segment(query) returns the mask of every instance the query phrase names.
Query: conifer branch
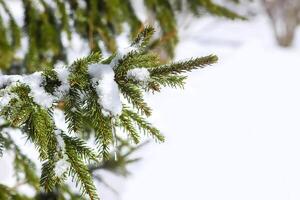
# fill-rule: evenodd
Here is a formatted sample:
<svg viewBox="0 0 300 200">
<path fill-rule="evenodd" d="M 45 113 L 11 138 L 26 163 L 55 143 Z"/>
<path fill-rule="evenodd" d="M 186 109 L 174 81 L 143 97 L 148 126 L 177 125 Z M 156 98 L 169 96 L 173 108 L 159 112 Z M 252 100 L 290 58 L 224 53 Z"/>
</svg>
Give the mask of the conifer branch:
<svg viewBox="0 0 300 200">
<path fill-rule="evenodd" d="M 67 147 L 68 146 L 72 146 L 72 147 L 76 152 L 76 153 L 80 158 L 86 160 L 84 161 L 90 162 L 88 161 L 98 162 L 99 159 L 98 158 L 97 154 L 90 148 L 86 145 L 85 141 L 77 137 L 72 137 L 65 134 L 62 134 L 62 136 Z"/>
<path fill-rule="evenodd" d="M 81 159 L 76 156 L 76 150 L 69 146 L 66 148 L 66 152 L 68 156 L 69 160 L 69 161 L 71 164 L 70 172 L 77 185 L 79 184 L 83 194 L 87 194 L 91 200 L 99 200 L 99 198 L 97 194 L 96 187 L 95 187 L 91 176 L 87 167 Z"/>
<path fill-rule="evenodd" d="M 48 160 L 42 164 L 42 171 L 40 180 L 40 184 L 46 192 L 49 192 L 53 190 L 58 180 L 57 179 L 55 175 L 54 169 L 55 167 L 55 161 L 50 159 Z"/>
<path fill-rule="evenodd" d="M 159 76 L 165 75 L 174 74 L 174 75 L 192 71 L 192 70 L 205 67 L 213 64 L 217 62 L 218 60 L 217 56 L 213 55 L 208 55 L 210 56 L 201 57 L 193 59 L 190 59 L 186 61 L 178 62 L 169 64 L 159 67 L 150 70 L 151 76 L 161 75 Z"/>
<path fill-rule="evenodd" d="M 141 130 L 146 134 L 150 135 L 151 136 L 156 140 L 162 142 L 164 142 L 165 139 L 163 135 L 161 135 L 160 131 L 151 124 L 148 122 L 141 116 L 137 113 L 133 111 L 128 108 L 124 107 L 123 111 L 123 115 L 130 118 L 136 123 L 140 130 Z"/>
<path fill-rule="evenodd" d="M 133 142 L 138 144 L 140 140 L 140 132 L 152 137 L 155 141 L 164 142 L 164 137 L 145 117 L 151 116 L 151 109 L 144 100 L 143 91 L 160 91 L 160 87 L 183 87 L 185 79 L 184 73 L 213 64 L 217 61 L 217 57 L 213 55 L 164 65 L 159 64 L 158 58 L 155 54 L 145 51 L 153 33 L 153 28 L 146 27 L 128 49 L 117 52 L 107 59 L 103 58 L 100 53 L 93 53 L 85 58 L 79 59 L 69 66 L 50 68 L 43 71 L 27 75 L 0 75 L 0 114 L 7 120 L 9 125 L 20 128 L 32 143 L 34 143 L 40 154 L 39 158 L 43 161 L 42 171 L 40 182 L 45 191 L 52 191 L 58 186 L 62 184 L 68 172 L 76 183 L 80 183 L 83 194 L 87 194 L 92 199 L 99 199 L 87 164 L 94 163 L 97 167 L 104 161 L 107 165 L 111 163 L 111 167 L 115 164 L 110 162 L 113 143 L 115 148 L 123 148 L 116 143 L 121 141 L 121 145 L 130 144 L 119 138 L 115 131 L 118 126 L 125 131 Z M 56 126 L 53 114 L 54 109 L 60 109 L 65 115 L 65 119 L 68 131 L 63 132 Z M 30 162 L 21 155 L 17 155 L 16 162 L 27 161 L 18 167 L 27 173 L 29 184 L 36 184 L 37 180 L 32 176 L 32 171 L 29 170 Z M 123 156 L 118 152 L 114 152 L 121 157 L 117 164 L 124 166 L 139 159 L 128 159 L 133 149 Z M 96 151 L 85 144 L 85 137 L 94 138 L 98 147 Z M 75 133 L 76 137 L 71 135 Z"/>
<path fill-rule="evenodd" d="M 184 12 L 183 6 L 198 17 L 207 14 L 215 16 L 220 16 L 231 19 L 245 19 L 244 17 L 223 6 L 217 4 L 210 0 L 190 0 L 186 1 L 180 0 L 173 1 L 169 0 L 161 1 L 143 0 L 147 10 L 151 13 L 151 22 L 156 23 L 161 31 L 153 41 L 149 41 L 154 31 L 152 27 L 144 27 L 133 8 L 133 2 L 128 0 L 120 1 L 109 1 L 101 4 L 101 1 L 89 0 L 82 3 L 72 0 L 65 1 L 61 0 L 48 1 L 42 0 L 22 0 L 24 18 L 16 21 L 14 13 L 9 4 L 10 0 L 0 0 L 0 5 L 5 12 L 0 14 L 0 33 L 1 55 L 5 55 L 0 58 L 1 69 L 12 72 L 16 70 L 23 72 L 24 68 L 19 69 L 20 62 L 25 64 L 25 72 L 32 72 L 42 69 L 40 65 L 45 66 L 67 61 L 66 49 L 69 47 L 65 40 L 71 40 L 74 33 L 83 41 L 88 41 L 90 52 L 99 52 L 105 50 L 111 52 L 115 52 L 117 48 L 116 36 L 125 31 L 129 31 L 130 39 L 135 38 L 133 45 L 139 44 L 144 47 L 147 42 L 152 42 L 152 45 L 148 45 L 144 51 L 161 49 L 169 58 L 174 58 L 174 50 L 178 41 L 177 20 L 175 14 L 179 12 Z M 17 51 L 21 46 L 25 52 L 25 56 L 18 55 Z M 8 25 L 5 24 L 3 15 L 8 15 Z M 28 46 L 21 43 L 21 39 L 27 39 Z M 124 24 L 128 24 L 130 29 L 124 29 Z M 142 28 L 146 34 L 138 34 Z M 104 45 L 99 45 L 100 41 Z M 24 24 L 23 28 L 20 24 Z"/>
<path fill-rule="evenodd" d="M 130 83 L 125 83 L 121 85 L 120 84 L 120 89 L 124 96 L 128 101 L 130 103 L 143 114 L 147 115 L 145 116 L 150 116 L 151 114 L 151 109 L 146 103 L 143 98 L 143 95 L 141 89 L 135 85 Z"/>
<path fill-rule="evenodd" d="M 127 132 L 130 137 L 134 142 L 136 144 L 138 144 L 140 140 L 140 137 L 134 125 L 133 124 L 131 119 L 127 116 L 123 114 L 119 117 L 120 122 L 120 126 Z"/>
</svg>

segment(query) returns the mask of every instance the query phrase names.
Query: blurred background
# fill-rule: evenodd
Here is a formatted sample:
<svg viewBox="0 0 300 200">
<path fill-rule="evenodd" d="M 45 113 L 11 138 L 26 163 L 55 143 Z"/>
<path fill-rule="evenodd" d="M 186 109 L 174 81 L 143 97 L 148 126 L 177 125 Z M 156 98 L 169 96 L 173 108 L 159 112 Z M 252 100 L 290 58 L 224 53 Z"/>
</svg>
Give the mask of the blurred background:
<svg viewBox="0 0 300 200">
<path fill-rule="evenodd" d="M 133 157 L 139 157 L 143 159 L 126 166 L 126 171 L 130 172 L 130 176 L 101 170 L 101 177 L 106 181 L 97 183 L 102 199 L 107 200 L 189 199 L 218 200 L 296 200 L 300 199 L 300 96 L 299 92 L 300 82 L 300 16 L 300 0 L 243 0 L 237 1 L 215 0 L 214 3 L 221 5 L 240 16 L 233 20 L 218 16 L 214 13 L 201 12 L 196 14 L 187 8 L 174 12 L 176 31 L 176 43 L 169 40 L 164 44 L 156 45 L 157 41 L 153 41 L 154 51 L 160 54 L 163 60 L 182 60 L 193 57 L 215 54 L 220 58 L 218 64 L 190 73 L 184 90 L 164 89 L 158 94 L 146 94 L 147 101 L 154 111 L 150 121 L 159 128 L 166 137 L 166 143 L 156 144 L 152 141 L 135 152 Z M 3 66 L 2 73 L 23 73 L 35 71 L 37 69 L 23 66 L 33 66 L 42 59 L 44 64 L 59 65 L 70 62 L 89 53 L 90 49 L 100 49 L 106 56 L 115 49 L 127 47 L 133 25 L 122 24 L 122 31 L 116 31 L 114 44 L 109 44 L 102 38 L 99 47 L 94 47 L 89 37 L 87 39 L 78 25 L 76 34 L 68 41 L 67 31 L 61 37 L 61 45 L 68 47 L 66 51 L 55 54 L 55 49 L 32 58 L 31 42 L 26 34 L 20 41 L 20 48 L 9 53 L 23 59 L 2 57 L 7 52 L 4 43 L 0 41 L 0 60 Z M 140 22 L 153 25 L 158 29 L 157 38 L 164 37 L 164 26 L 157 16 L 158 11 L 149 10 L 149 1 L 133 0 L 132 8 Z M 0 183 L 15 185 L 14 172 L 11 166 L 12 152 L 0 158 Z M 18 0 L 5 1 L 21 30 L 29 32 L 23 19 L 26 14 L 23 10 L 22 1 Z M 52 48 L 51 45 L 36 45 L 35 52 L 45 48 Z M 31 194 L 35 192 L 23 188 L 22 192 Z M 30 145 L 26 144 L 29 148 L 25 152 L 31 155 Z M 5 13 L 5 7 L 1 7 L 0 13 Z M 2 24 L 9 20 L 9 14 L 7 19 L 3 18 Z M 169 14 L 164 9 L 162 13 Z M 164 2 L 157 0 L 157 4 Z M 175 5 L 176 1 L 169 1 Z"/>
</svg>

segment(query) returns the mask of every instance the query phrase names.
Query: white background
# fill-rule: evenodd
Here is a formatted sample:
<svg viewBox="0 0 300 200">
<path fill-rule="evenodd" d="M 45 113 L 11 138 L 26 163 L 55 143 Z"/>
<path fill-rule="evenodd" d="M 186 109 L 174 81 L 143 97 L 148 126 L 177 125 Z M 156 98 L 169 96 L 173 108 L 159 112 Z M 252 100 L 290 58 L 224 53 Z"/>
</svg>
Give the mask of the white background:
<svg viewBox="0 0 300 200">
<path fill-rule="evenodd" d="M 165 134 L 167 139 L 166 143 L 149 147 L 144 152 L 144 160 L 135 168 L 133 177 L 126 182 L 126 186 L 121 199 L 126 200 L 184 200 L 300 200 L 300 47 L 299 39 L 291 49 L 281 49 L 276 46 L 267 18 L 259 18 L 249 22 L 215 22 L 211 19 L 191 22 L 188 27 L 181 30 L 181 41 L 177 49 L 177 59 L 206 55 L 210 53 L 215 53 L 220 57 L 219 64 L 189 74 L 189 78 L 185 90 L 177 90 L 167 89 L 157 95 L 149 95 L 148 100 L 154 111 L 154 116 L 152 120 Z"/>
</svg>

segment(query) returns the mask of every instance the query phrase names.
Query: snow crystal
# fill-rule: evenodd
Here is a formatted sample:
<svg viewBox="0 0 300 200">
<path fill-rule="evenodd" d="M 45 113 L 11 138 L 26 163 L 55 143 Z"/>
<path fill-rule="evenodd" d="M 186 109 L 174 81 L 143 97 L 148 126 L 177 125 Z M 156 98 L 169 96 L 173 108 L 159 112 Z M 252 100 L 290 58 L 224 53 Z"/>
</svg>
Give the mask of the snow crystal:
<svg viewBox="0 0 300 200">
<path fill-rule="evenodd" d="M 66 94 L 69 92 L 70 86 L 68 80 L 68 79 L 70 72 L 68 68 L 63 66 L 56 66 L 54 70 L 57 74 L 58 78 L 61 83 L 61 84 L 56 90 L 54 93 L 54 95 L 58 97 L 58 99 L 60 99 Z"/>
<path fill-rule="evenodd" d="M 57 162 L 56 162 L 54 170 L 55 174 L 56 177 L 60 177 L 67 171 L 70 166 L 70 164 L 67 160 L 67 158 L 65 155 L 64 158 L 61 159 Z"/>
<path fill-rule="evenodd" d="M 147 83 L 150 77 L 150 74 L 148 70 L 149 69 L 143 68 L 134 68 L 136 69 L 132 69 L 127 72 L 127 78 L 130 78 L 140 82 Z"/>
<path fill-rule="evenodd" d="M 88 71 L 99 98 L 98 102 L 102 108 L 102 113 L 106 116 L 117 116 L 121 114 L 122 108 L 122 104 L 120 98 L 120 94 L 118 86 L 114 79 L 115 74 L 111 66 L 112 65 L 102 64 L 91 64 L 93 65 L 89 65 Z"/>
</svg>

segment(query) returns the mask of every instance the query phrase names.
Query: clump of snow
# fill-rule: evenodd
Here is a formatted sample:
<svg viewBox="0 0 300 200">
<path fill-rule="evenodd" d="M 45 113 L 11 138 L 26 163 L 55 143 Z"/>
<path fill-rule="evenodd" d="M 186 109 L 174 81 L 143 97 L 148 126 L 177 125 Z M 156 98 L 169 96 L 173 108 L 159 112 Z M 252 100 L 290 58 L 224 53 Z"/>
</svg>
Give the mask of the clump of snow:
<svg viewBox="0 0 300 200">
<path fill-rule="evenodd" d="M 63 158 L 56 162 L 54 170 L 55 174 L 56 177 L 60 177 L 69 169 L 70 165 L 70 164 L 67 160 L 67 156 L 64 156 Z"/>
<path fill-rule="evenodd" d="M 122 104 L 120 96 L 120 92 L 117 84 L 114 79 L 115 77 L 114 69 L 118 65 L 119 61 L 131 52 L 138 51 L 138 45 L 133 45 L 123 49 L 117 52 L 115 56 L 109 64 L 92 64 L 88 66 L 88 72 L 91 78 L 91 80 L 99 98 L 98 102 L 102 108 L 102 112 L 104 116 L 111 116 L 113 117 L 121 115 L 122 111 Z M 130 76 L 135 77 L 139 81 L 143 82 L 148 80 L 149 76 L 149 72 L 142 69 L 141 71 L 132 72 Z"/>
<path fill-rule="evenodd" d="M 54 69 L 54 70 L 57 74 L 57 76 L 59 80 L 61 83 L 61 85 L 55 90 L 54 95 L 58 97 L 58 99 L 61 99 L 64 95 L 68 93 L 70 88 L 70 85 L 68 81 L 68 78 L 70 74 L 70 72 L 68 68 L 63 66 L 56 66 Z"/>
<path fill-rule="evenodd" d="M 50 94 L 46 92 L 43 86 L 42 87 L 43 82 L 43 78 L 41 72 L 35 72 L 34 74 L 28 75 L 23 76 L 23 80 L 20 81 L 30 87 L 30 91 L 29 95 L 32 97 L 34 102 L 41 106 L 45 108 L 49 108 L 51 107 L 53 103 L 55 98 Z"/>
<path fill-rule="evenodd" d="M 133 79 L 139 82 L 146 83 L 148 82 L 150 78 L 150 74 L 148 70 L 149 69 L 143 68 L 136 68 L 129 70 L 127 73 L 127 78 Z"/>
<path fill-rule="evenodd" d="M 66 160 L 69 158 L 65 155 L 65 146 L 66 146 L 64 141 L 61 135 L 62 131 L 60 129 L 56 129 L 55 132 L 57 143 L 57 150 L 62 152 L 63 154 L 63 158 L 62 158 L 56 162 L 54 170 L 57 177 L 61 177 L 68 169 L 70 167 L 70 163 Z"/>
<path fill-rule="evenodd" d="M 18 97 L 14 94 L 12 93 L 5 93 L 4 95 L 0 97 L 0 109 L 8 105 L 11 99 Z"/>
<path fill-rule="evenodd" d="M 6 120 L 2 117 L 0 117 L 0 126 L 4 124 L 5 124 Z"/>
<path fill-rule="evenodd" d="M 30 96 L 32 97 L 34 102 L 39 105 L 45 108 L 50 108 L 55 100 L 60 99 L 66 94 L 69 92 L 70 86 L 68 80 L 69 75 L 70 73 L 67 67 L 59 67 L 59 66 L 54 69 L 56 71 L 58 78 L 61 83 L 61 85 L 55 90 L 54 95 L 50 95 L 52 94 L 46 92 L 43 86 L 44 77 L 43 77 L 41 72 L 36 72 L 32 74 L 28 75 L 0 75 L 0 88 L 2 88 L 8 86 L 13 86 L 19 84 L 23 84 L 27 85 L 30 89 L 29 97 Z M 9 99 L 9 95 L 4 95 L 3 101 L 2 99 L 3 105 Z"/>
<path fill-rule="evenodd" d="M 61 130 L 55 130 L 55 132 L 57 143 L 57 147 L 59 151 L 60 149 L 63 153 L 65 150 L 65 143 L 61 135 Z"/>
<path fill-rule="evenodd" d="M 99 98 L 98 102 L 102 108 L 102 113 L 106 116 L 117 116 L 121 114 L 122 110 L 122 105 L 120 97 L 120 92 L 117 84 L 114 79 L 115 74 L 111 65 L 103 64 L 91 64 L 88 68 L 88 72 L 91 77 L 92 82 L 95 88 Z"/>
<path fill-rule="evenodd" d="M 41 73 L 40 72 L 36 72 L 30 75 L 22 75 L 24 76 L 16 75 L 0 75 L 0 88 L 4 87 L 5 86 L 12 86 L 18 83 L 22 83 L 30 87 L 30 91 L 29 95 L 32 97 L 34 102 L 41 106 L 46 108 L 50 108 L 53 104 L 54 98 L 51 94 L 47 93 L 42 85 L 43 83 L 43 78 Z"/>
<path fill-rule="evenodd" d="M 69 129 L 68 131 L 68 123 L 66 122 L 66 118 L 64 113 L 65 112 L 57 108 L 54 108 L 53 111 L 53 116 L 55 127 L 60 130 L 66 132 L 64 133 L 68 133 Z"/>
<path fill-rule="evenodd" d="M 18 75 L 4 75 L 0 74 L 0 88 L 4 88 L 3 87 L 11 85 L 11 84 L 16 82 L 22 79 L 22 76 Z"/>
</svg>

